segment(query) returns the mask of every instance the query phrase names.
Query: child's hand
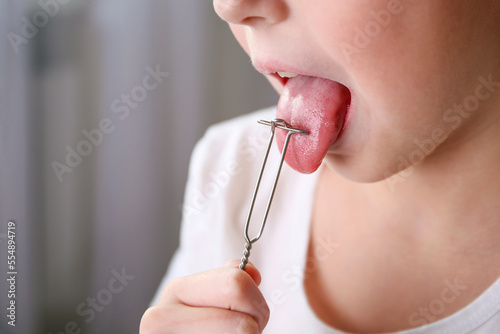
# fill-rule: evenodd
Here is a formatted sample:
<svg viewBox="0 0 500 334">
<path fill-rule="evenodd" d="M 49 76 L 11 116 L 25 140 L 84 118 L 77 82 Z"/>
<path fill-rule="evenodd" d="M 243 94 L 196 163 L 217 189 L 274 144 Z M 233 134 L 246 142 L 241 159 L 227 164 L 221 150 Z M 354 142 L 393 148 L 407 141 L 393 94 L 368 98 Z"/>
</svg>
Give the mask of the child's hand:
<svg viewBox="0 0 500 334">
<path fill-rule="evenodd" d="M 140 334 L 183 333 L 208 333 L 224 334 L 241 333 L 261 333 L 268 322 L 269 316 L 269 309 L 258 287 L 262 278 L 257 269 L 249 263 L 245 271 L 238 269 L 239 261 L 234 260 L 229 262 L 223 267 L 198 274 L 173 280 L 164 290 L 158 303 L 146 311 L 141 321 Z"/>
</svg>

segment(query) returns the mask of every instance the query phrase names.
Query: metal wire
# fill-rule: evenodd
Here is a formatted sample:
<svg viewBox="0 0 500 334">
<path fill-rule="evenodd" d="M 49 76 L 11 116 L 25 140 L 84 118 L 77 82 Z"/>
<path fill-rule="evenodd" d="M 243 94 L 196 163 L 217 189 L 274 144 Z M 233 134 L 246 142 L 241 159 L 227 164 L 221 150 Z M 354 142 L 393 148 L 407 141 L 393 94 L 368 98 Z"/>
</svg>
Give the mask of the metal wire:
<svg viewBox="0 0 500 334">
<path fill-rule="evenodd" d="M 247 265 L 253 243 L 254 243 L 261 238 L 268 216 L 272 201 L 274 196 L 281 171 L 288 146 L 290 138 L 293 134 L 308 134 L 308 132 L 300 129 L 293 128 L 281 119 L 275 119 L 270 121 L 259 120 L 258 123 L 272 127 L 268 145 L 260 171 L 251 202 L 244 230 L 245 247 L 239 268 L 244 271 Z M 276 128 L 288 131 L 283 148 L 279 165 L 271 191 L 260 228 L 257 234 L 254 238 L 250 238 L 248 231 L 256 199 L 269 154 L 273 141 Z"/>
</svg>

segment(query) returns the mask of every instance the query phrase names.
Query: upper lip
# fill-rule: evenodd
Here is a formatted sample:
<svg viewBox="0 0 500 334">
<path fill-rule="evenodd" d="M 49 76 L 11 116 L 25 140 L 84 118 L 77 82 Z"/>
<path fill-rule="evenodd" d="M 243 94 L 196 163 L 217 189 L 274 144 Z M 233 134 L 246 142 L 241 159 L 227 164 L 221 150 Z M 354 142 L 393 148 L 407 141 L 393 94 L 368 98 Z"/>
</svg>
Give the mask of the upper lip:
<svg viewBox="0 0 500 334">
<path fill-rule="evenodd" d="M 284 63 L 280 61 L 269 60 L 265 61 L 260 59 L 253 59 L 252 63 L 257 71 L 265 75 L 268 75 L 276 79 L 284 86 L 290 78 L 284 78 L 279 75 L 278 76 L 278 72 L 289 72 L 304 76 L 315 76 L 310 73 L 302 69 L 300 69 L 292 65 Z"/>
<path fill-rule="evenodd" d="M 288 72 L 295 73 L 299 75 L 315 76 L 303 70 L 295 67 L 288 64 L 284 64 L 280 62 L 276 61 L 263 61 L 255 58 L 252 62 L 257 71 L 263 74 L 267 75 L 271 75 L 280 79 L 286 79 L 279 76 L 276 72 Z"/>
<path fill-rule="evenodd" d="M 281 61 L 271 60 L 265 60 L 257 58 L 252 60 L 253 65 L 257 71 L 265 75 L 269 75 L 277 79 L 284 85 L 285 85 L 289 78 L 283 78 L 276 73 L 279 72 L 290 72 L 295 73 L 302 76 L 308 76 L 322 78 L 338 82 L 342 84 L 343 83 L 335 79 L 323 76 L 325 74 L 316 70 L 304 68 L 299 68 L 293 65 L 285 63 Z"/>
</svg>

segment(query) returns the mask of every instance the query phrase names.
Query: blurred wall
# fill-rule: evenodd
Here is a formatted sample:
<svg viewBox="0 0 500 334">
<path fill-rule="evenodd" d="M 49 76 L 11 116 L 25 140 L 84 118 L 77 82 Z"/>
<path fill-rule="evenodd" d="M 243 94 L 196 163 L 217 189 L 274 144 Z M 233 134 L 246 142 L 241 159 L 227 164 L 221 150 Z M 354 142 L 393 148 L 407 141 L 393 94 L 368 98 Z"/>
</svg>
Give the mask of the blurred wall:
<svg viewBox="0 0 500 334">
<path fill-rule="evenodd" d="M 210 2 L 162 0 L 139 1 L 109 0 L 80 1 L 60 0 L 0 1 L 0 129 L 1 133 L 0 180 L 0 268 L 6 273 L 6 228 L 9 220 L 15 220 L 17 231 L 17 327 L 8 326 L 3 315 L 0 324 L 1 333 L 101 333 L 138 333 L 139 321 L 167 267 L 170 258 L 177 245 L 183 191 L 191 149 L 209 124 L 276 103 L 277 95 L 252 67 L 248 58 L 233 39 L 227 27 L 214 13 Z M 0 285 L 2 309 L 8 304 L 7 283 L 2 279 Z"/>
</svg>

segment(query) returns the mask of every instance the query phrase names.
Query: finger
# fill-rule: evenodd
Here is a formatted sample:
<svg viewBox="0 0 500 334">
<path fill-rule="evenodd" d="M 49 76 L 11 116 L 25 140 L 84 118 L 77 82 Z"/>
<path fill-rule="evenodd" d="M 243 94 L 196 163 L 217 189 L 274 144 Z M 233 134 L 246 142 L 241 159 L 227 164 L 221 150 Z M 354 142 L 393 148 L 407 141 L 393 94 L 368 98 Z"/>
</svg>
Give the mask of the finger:
<svg viewBox="0 0 500 334">
<path fill-rule="evenodd" d="M 250 262 L 249 261 L 246 267 L 245 272 L 251 276 L 255 283 L 259 286 L 261 282 L 261 277 L 260 273 L 254 265 Z M 235 260 L 230 260 L 223 266 L 225 267 L 229 267 L 238 268 L 239 270 L 239 266 L 242 260 L 238 260 L 234 259 Z"/>
<path fill-rule="evenodd" d="M 254 318 L 246 314 L 238 312 L 216 308 L 196 308 L 178 304 L 174 306 L 171 305 L 163 308 L 155 307 L 148 309 L 142 317 L 140 327 L 140 334 L 153 334 L 172 333 L 195 334 L 203 333 L 212 334 L 223 334 L 227 333 L 256 334 L 261 332 L 257 323 Z"/>
<path fill-rule="evenodd" d="M 223 267 L 172 281 L 167 287 L 165 292 L 166 296 L 165 303 L 180 303 L 194 307 L 212 307 L 241 312 L 249 315 L 255 319 L 259 326 L 259 330 L 263 330 L 269 319 L 269 309 L 262 294 L 249 274 L 239 269 L 231 267 Z"/>
</svg>

